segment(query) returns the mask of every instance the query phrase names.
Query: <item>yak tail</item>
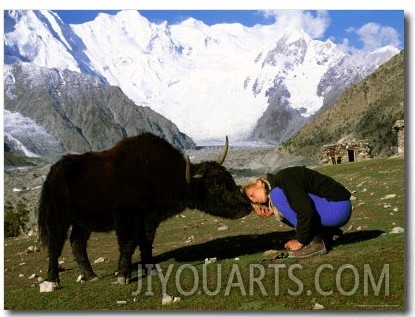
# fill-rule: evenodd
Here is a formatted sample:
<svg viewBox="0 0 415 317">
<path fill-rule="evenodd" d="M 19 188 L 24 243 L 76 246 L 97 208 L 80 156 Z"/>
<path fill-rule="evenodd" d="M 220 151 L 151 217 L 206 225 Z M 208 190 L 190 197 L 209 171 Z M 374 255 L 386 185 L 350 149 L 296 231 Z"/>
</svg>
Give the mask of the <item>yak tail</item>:
<svg viewBox="0 0 415 317">
<path fill-rule="evenodd" d="M 49 246 L 50 229 L 51 225 L 50 216 L 51 211 L 50 204 L 50 188 L 49 183 L 47 178 L 43 185 L 39 202 L 37 213 L 37 220 L 40 243 L 45 247 Z"/>
<path fill-rule="evenodd" d="M 65 206 L 65 196 L 62 190 L 61 184 L 55 182 L 56 177 L 51 177 L 50 173 L 44 183 L 42 189 L 37 212 L 37 220 L 40 243 L 45 247 L 51 247 L 51 243 L 54 248 L 59 248 L 59 245 L 66 239 L 70 225 L 67 206 Z"/>
</svg>

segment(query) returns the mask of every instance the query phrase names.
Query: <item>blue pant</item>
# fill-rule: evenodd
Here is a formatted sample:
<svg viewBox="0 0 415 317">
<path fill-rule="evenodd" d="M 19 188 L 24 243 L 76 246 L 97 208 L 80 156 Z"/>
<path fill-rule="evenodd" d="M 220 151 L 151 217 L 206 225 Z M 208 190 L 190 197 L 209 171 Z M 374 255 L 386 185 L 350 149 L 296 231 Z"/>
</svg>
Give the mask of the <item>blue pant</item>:
<svg viewBox="0 0 415 317">
<path fill-rule="evenodd" d="M 328 201 L 327 199 L 308 193 L 309 196 L 314 203 L 315 208 L 321 219 L 321 225 L 324 227 L 340 227 L 346 224 L 351 217 L 352 207 L 350 200 L 334 201 Z M 281 188 L 275 186 L 270 193 L 270 198 L 272 202 L 278 209 L 288 223 L 295 227 L 297 226 L 297 213 L 291 208 L 285 195 Z"/>
</svg>

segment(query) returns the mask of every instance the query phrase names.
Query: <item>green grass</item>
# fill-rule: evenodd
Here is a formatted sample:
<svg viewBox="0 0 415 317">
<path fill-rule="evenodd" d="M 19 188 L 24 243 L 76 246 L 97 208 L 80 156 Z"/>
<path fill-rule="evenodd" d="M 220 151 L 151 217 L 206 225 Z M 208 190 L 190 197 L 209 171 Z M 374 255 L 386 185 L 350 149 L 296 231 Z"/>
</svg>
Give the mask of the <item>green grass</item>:
<svg viewBox="0 0 415 317">
<path fill-rule="evenodd" d="M 114 284 L 118 257 L 118 250 L 114 233 L 92 235 L 88 247 L 91 262 L 100 257 L 105 257 L 107 261 L 92 265 L 101 279 L 94 282 L 76 283 L 79 272 L 67 241 L 61 258 L 65 269 L 61 274 L 61 288 L 49 293 L 40 293 L 37 279 L 27 279 L 32 273 L 45 278 L 47 270 L 47 256 L 45 251 L 27 254 L 28 246 L 39 246 L 36 236 L 5 239 L 4 254 L 4 309 L 9 310 L 90 310 L 240 310 L 244 311 L 263 310 L 310 310 L 315 302 L 323 305 L 325 310 L 404 310 L 406 306 L 405 299 L 405 234 L 389 234 L 393 227 L 405 227 L 404 166 L 403 158 L 389 159 L 378 159 L 361 162 L 322 167 L 318 170 L 337 179 L 353 192 L 353 213 L 349 223 L 343 227 L 345 234 L 337 241 L 329 254 L 305 259 L 278 259 L 271 262 L 261 262 L 263 251 L 276 248 L 282 250 L 284 242 L 294 235 L 294 231 L 272 217 L 264 220 L 252 214 L 243 219 L 229 220 L 213 217 L 199 211 L 189 210 L 161 224 L 158 230 L 154 246 L 154 255 L 161 269 L 162 279 L 158 275 L 138 280 L 136 271 L 131 283 L 127 285 Z M 179 302 L 166 306 L 162 305 L 162 291 L 181 298 Z M 205 266 L 204 259 L 217 257 L 217 262 Z M 140 259 L 138 251 L 132 256 L 136 265 Z M 229 226 L 229 230 L 217 231 L 221 225 Z M 141 284 L 141 290 L 135 297 L 132 293 L 138 290 Z M 397 195 L 392 198 L 384 198 L 392 194 Z M 161 283 L 163 276 L 168 283 Z M 116 303 L 125 300 L 125 305 Z"/>
</svg>

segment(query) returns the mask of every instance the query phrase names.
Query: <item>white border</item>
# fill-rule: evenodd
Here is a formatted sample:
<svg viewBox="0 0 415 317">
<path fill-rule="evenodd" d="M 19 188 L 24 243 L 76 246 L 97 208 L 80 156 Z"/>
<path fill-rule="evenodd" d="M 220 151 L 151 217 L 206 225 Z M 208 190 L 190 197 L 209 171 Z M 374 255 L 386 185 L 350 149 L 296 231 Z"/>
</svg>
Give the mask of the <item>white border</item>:
<svg viewBox="0 0 415 317">
<path fill-rule="evenodd" d="M 235 9 L 315 9 L 338 10 L 405 10 L 405 22 L 406 80 L 406 127 L 407 135 L 405 165 L 406 172 L 405 193 L 407 198 L 406 217 L 410 221 L 405 224 L 407 234 L 406 245 L 406 258 L 407 282 L 406 306 L 408 310 L 404 313 L 412 316 L 413 286 L 413 272 L 414 262 L 412 248 L 412 235 L 411 230 L 414 226 L 412 213 L 413 213 L 412 193 L 413 187 L 412 182 L 413 178 L 411 165 L 412 151 L 413 129 L 410 125 L 413 121 L 413 99 L 411 95 L 413 89 L 412 62 L 414 49 L 413 45 L 414 11 L 415 6 L 413 1 L 407 0 L 358 1 L 350 0 L 346 1 L 336 0 L 301 0 L 289 1 L 257 0 L 235 0 L 231 1 L 219 0 L 211 0 L 207 2 L 200 0 L 174 0 L 156 0 L 134 3 L 124 0 L 113 1 L 103 0 L 90 0 L 81 2 L 32 0 L 16 0 L 7 2 L 3 0 L 1 5 L 3 10 L 12 9 L 34 9 L 89 10 L 96 9 L 109 10 L 132 9 L 168 9 L 173 10 L 218 9 L 222 10 Z M 207 316 L 228 314 L 225 312 L 203 313 L 197 315 Z M 4 15 L 1 13 L 0 24 L 2 35 L 4 32 Z M 4 105 L 3 87 L 4 83 L 1 80 L 1 105 Z M 389 316 L 395 313 L 375 312 L 379 316 Z M 73 313 L 61 312 L 66 316 L 80 316 L 81 314 Z M 232 316 L 245 316 L 250 314 L 230 312 Z M 1 132 L 3 135 L 3 110 L 0 114 L 2 125 Z M 2 243 L 0 247 L 4 254 L 4 238 L 2 233 Z M 4 255 L 1 260 L 2 275 L 4 271 Z M 3 169 L 4 158 L 1 154 L 0 163 Z M 3 43 L 0 56 L 4 59 Z M 1 288 L 4 292 L 4 279 L 2 279 Z M 7 315 L 12 315 L 11 311 L 3 311 Z M 4 182 L 1 182 L 1 187 L 4 193 Z M 372 311 L 362 315 L 374 315 Z M 294 315 L 302 315 L 301 313 L 293 311 Z M 39 315 L 35 312 L 29 312 L 30 315 Z M 357 317 L 361 313 L 352 312 Z M 93 315 L 93 313 L 86 313 L 83 315 Z M 176 312 L 180 315 L 187 312 Z M 335 311 L 329 315 L 337 315 Z M 134 313 L 141 315 L 140 311 Z M 4 310 L 4 304 L 2 300 L 2 306 Z M 196 312 L 190 312 L 193 316 Z M 3 205 L 3 194 L 1 204 Z M 341 310 L 338 314 L 342 315 Z"/>
</svg>

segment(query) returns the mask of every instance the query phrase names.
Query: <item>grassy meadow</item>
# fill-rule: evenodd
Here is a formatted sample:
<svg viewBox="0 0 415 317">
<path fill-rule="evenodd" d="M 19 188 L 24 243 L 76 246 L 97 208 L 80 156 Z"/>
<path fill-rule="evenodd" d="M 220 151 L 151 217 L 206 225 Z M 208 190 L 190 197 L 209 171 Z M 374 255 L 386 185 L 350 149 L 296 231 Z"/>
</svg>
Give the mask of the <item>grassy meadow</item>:
<svg viewBox="0 0 415 317">
<path fill-rule="evenodd" d="M 171 311 L 182 310 L 201 311 L 224 310 L 252 311 L 259 310 L 284 311 L 320 309 L 329 310 L 382 310 L 401 311 L 406 308 L 405 296 L 407 288 L 405 268 L 405 233 L 391 233 L 392 229 L 405 228 L 404 159 L 397 157 L 319 167 L 315 169 L 334 178 L 345 185 L 353 193 L 353 213 L 349 223 L 343 227 L 344 235 L 335 241 L 333 248 L 328 254 L 304 259 L 273 258 L 263 258 L 263 252 L 272 249 L 283 250 L 284 243 L 294 235 L 293 229 L 278 222 L 274 217 L 263 219 L 253 214 L 238 220 L 216 218 L 196 210 L 188 210 L 162 223 L 158 229 L 153 251 L 159 268 L 158 274 L 143 279 L 135 270 L 131 283 L 127 285 L 115 284 L 118 255 L 115 233 L 93 233 L 88 246 L 89 256 L 95 272 L 101 277 L 98 281 L 81 283 L 76 281 L 80 274 L 67 241 L 61 257 L 61 288 L 49 293 L 40 293 L 38 277 L 46 278 L 47 266 L 47 255 L 38 242 L 36 235 L 4 239 L 4 309 L 20 311 L 55 310 L 108 310 Z M 166 305 L 162 304 L 163 292 L 175 297 L 180 297 L 179 301 Z M 132 257 L 136 267 L 140 260 L 138 249 Z M 41 252 L 28 253 L 28 247 L 39 247 Z M 205 264 L 205 259 L 217 258 L 209 264 Z M 105 261 L 93 263 L 101 258 Z"/>
</svg>

